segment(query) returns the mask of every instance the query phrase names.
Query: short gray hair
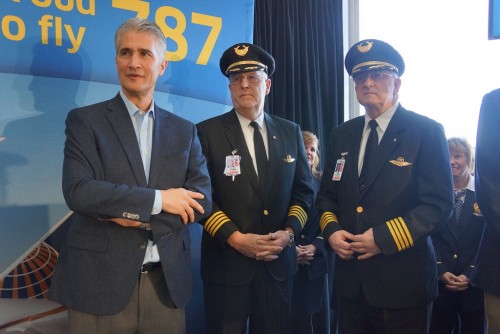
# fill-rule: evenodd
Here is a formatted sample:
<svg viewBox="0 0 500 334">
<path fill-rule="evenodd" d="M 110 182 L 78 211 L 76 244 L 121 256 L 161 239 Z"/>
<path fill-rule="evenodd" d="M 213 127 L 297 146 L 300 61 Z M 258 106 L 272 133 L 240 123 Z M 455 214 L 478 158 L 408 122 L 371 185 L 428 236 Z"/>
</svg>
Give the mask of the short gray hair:
<svg viewBox="0 0 500 334">
<path fill-rule="evenodd" d="M 143 32 L 148 33 L 154 36 L 156 41 L 155 44 L 155 48 L 157 52 L 161 59 L 164 59 L 166 55 L 166 39 L 160 27 L 155 23 L 139 17 L 135 17 L 127 20 L 116 30 L 115 37 L 115 50 L 118 55 L 119 42 L 123 34 L 130 31 L 139 32 Z"/>
</svg>

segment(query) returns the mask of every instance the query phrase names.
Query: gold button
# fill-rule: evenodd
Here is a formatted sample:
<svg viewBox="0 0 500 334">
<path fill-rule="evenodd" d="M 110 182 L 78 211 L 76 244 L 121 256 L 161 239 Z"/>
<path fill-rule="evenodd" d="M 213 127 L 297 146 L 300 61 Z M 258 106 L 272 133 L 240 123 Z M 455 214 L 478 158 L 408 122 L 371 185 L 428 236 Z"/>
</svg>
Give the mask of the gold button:
<svg viewBox="0 0 500 334">
<path fill-rule="evenodd" d="M 356 209 L 357 213 L 362 213 L 363 211 L 363 207 L 362 206 L 358 206 Z"/>
<path fill-rule="evenodd" d="M 268 211 L 269 210 L 265 210 L 264 209 L 263 214 L 267 216 L 269 214 Z"/>
<path fill-rule="evenodd" d="M 458 256 L 459 255 L 455 254 L 453 256 L 454 259 L 458 258 Z"/>
</svg>

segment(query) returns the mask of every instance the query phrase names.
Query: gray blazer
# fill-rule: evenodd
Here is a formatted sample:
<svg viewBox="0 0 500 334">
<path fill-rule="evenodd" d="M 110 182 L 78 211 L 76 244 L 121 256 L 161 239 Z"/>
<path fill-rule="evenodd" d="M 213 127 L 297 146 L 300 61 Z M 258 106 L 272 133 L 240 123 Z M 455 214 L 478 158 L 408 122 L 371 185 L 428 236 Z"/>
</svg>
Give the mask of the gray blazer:
<svg viewBox="0 0 500 334">
<path fill-rule="evenodd" d="M 206 196 L 200 201 L 206 213 L 210 213 L 211 203 L 210 181 L 195 126 L 191 123 L 156 106 L 149 180 L 147 184 L 137 140 L 131 120 L 122 98 L 118 95 L 111 100 L 71 111 L 67 117 L 63 172 L 63 193 L 69 208 L 74 211 L 73 222 L 62 246 L 54 278 L 51 285 L 50 298 L 72 309 L 100 315 L 113 315 L 125 308 L 136 284 L 145 254 L 148 237 L 147 231 L 135 228 L 125 228 L 103 219 L 115 217 L 122 217 L 151 224 L 154 241 L 157 245 L 166 281 L 173 301 L 177 307 L 185 307 L 191 296 L 191 269 L 190 240 L 188 229 L 179 216 L 162 212 L 156 215 L 151 214 L 156 189 L 184 188 L 202 193 Z M 204 216 L 196 215 L 196 221 Z"/>
</svg>

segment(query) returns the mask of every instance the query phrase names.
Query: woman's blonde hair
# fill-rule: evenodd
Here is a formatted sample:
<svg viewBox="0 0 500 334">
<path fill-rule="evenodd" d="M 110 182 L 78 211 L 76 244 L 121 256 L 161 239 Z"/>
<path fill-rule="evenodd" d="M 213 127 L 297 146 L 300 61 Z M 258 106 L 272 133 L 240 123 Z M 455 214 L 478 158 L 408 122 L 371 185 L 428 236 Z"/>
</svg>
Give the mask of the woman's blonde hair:
<svg viewBox="0 0 500 334">
<path fill-rule="evenodd" d="M 321 177 L 321 172 L 319 168 L 320 159 L 319 142 L 318 138 L 317 137 L 314 133 L 307 131 L 302 131 L 304 145 L 315 144 L 317 149 L 316 151 L 316 155 L 312 164 L 311 169 L 312 175 L 317 178 Z"/>
<path fill-rule="evenodd" d="M 465 155 L 468 165 L 468 169 L 469 173 L 473 174 L 474 164 L 474 159 L 471 145 L 469 143 L 465 138 L 455 137 L 453 137 L 448 139 L 448 143 L 449 149 L 453 149 L 463 153 Z"/>
</svg>

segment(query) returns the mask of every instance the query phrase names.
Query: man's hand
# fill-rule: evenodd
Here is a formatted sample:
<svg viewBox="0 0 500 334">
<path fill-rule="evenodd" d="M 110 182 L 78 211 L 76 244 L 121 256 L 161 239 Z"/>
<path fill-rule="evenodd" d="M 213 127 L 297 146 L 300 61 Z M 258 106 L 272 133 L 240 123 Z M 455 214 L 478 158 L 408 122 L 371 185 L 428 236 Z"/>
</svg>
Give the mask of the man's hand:
<svg viewBox="0 0 500 334">
<path fill-rule="evenodd" d="M 282 241 L 278 238 L 274 238 L 273 234 L 263 235 L 254 234 L 250 233 L 244 234 L 239 231 L 235 232 L 228 238 L 227 243 L 232 247 L 247 257 L 259 260 L 268 261 L 272 261 L 277 259 L 279 254 L 284 248 Z M 286 237 L 289 240 L 288 234 Z M 287 232 L 281 231 L 285 234 Z"/>
<path fill-rule="evenodd" d="M 352 259 L 354 255 L 354 251 L 352 249 L 350 241 L 353 236 L 354 235 L 344 230 L 339 231 L 335 232 L 328 238 L 328 242 L 330 246 L 340 258 L 344 260 L 348 260 Z"/>
<path fill-rule="evenodd" d="M 469 285 L 469 281 L 468 277 L 462 274 L 462 275 L 457 276 L 449 272 L 446 272 L 440 276 L 440 278 L 445 284 L 445 288 L 450 291 L 462 291 L 467 289 Z"/>
<path fill-rule="evenodd" d="M 183 188 L 173 188 L 166 190 L 161 190 L 162 200 L 162 210 L 169 213 L 176 214 L 180 216 L 184 224 L 187 224 L 189 222 L 194 222 L 195 214 L 194 210 L 195 210 L 202 214 L 204 213 L 203 207 L 195 199 L 203 199 L 204 195 L 200 193 L 187 190 Z"/>
<path fill-rule="evenodd" d="M 362 234 L 356 235 L 351 236 L 351 246 L 353 251 L 357 253 L 362 254 L 357 258 L 360 260 L 364 260 L 370 258 L 374 256 L 382 253 L 381 249 L 377 246 L 374 240 L 373 231 L 372 227 Z"/>
</svg>

